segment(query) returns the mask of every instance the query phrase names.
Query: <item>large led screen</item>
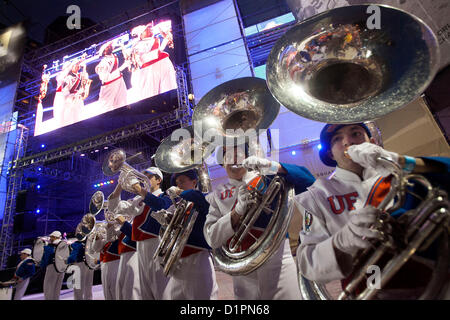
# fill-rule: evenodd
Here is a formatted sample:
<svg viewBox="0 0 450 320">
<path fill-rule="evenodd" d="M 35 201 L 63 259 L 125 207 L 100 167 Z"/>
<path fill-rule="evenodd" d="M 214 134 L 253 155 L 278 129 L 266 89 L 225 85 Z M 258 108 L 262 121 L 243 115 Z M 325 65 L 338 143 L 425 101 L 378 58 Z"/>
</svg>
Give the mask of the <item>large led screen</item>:
<svg viewBox="0 0 450 320">
<path fill-rule="evenodd" d="M 125 106 L 130 106 L 139 101 L 177 88 L 176 74 L 173 61 L 174 45 L 171 20 L 159 20 L 135 27 L 102 43 L 95 44 L 70 56 L 66 56 L 61 60 L 53 61 L 51 65 L 44 65 L 36 115 L 35 136 L 43 134 Z"/>
</svg>

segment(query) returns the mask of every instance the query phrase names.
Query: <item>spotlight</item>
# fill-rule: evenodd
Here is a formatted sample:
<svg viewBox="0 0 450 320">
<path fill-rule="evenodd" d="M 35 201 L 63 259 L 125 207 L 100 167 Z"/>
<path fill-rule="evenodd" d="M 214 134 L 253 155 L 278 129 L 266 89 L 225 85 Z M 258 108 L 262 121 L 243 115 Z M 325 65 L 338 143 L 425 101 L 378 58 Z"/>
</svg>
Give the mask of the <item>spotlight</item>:
<svg viewBox="0 0 450 320">
<path fill-rule="evenodd" d="M 86 155 L 83 153 L 79 155 L 82 157 L 84 157 Z"/>
<path fill-rule="evenodd" d="M 320 151 L 322 149 L 322 145 L 320 144 L 319 143 L 317 147 Z"/>
<path fill-rule="evenodd" d="M 40 213 L 40 209 L 37 209 L 36 212 L 36 214 L 39 214 Z"/>
<path fill-rule="evenodd" d="M 41 148 L 45 148 L 45 144 L 41 144 Z"/>
<path fill-rule="evenodd" d="M 98 148 L 97 150 L 96 148 L 95 152 L 99 152 Z"/>
<path fill-rule="evenodd" d="M 295 150 L 291 152 L 291 155 L 294 155 L 292 156 L 296 155 L 296 151 Z"/>
<path fill-rule="evenodd" d="M 37 189 L 40 189 L 41 186 L 39 185 L 37 185 Z"/>
<path fill-rule="evenodd" d="M 38 167 L 38 171 L 42 171 L 42 168 L 40 167 Z"/>
</svg>

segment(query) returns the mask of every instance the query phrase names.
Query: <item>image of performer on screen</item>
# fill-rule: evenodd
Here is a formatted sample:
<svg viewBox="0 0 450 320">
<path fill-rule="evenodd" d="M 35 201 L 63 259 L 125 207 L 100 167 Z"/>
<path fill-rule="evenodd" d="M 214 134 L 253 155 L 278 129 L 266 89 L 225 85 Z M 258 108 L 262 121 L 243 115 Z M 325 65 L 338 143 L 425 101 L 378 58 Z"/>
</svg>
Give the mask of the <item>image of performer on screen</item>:
<svg viewBox="0 0 450 320">
<path fill-rule="evenodd" d="M 176 75 L 174 67 L 168 53 L 164 51 L 167 45 L 172 45 L 171 31 L 160 32 L 159 28 L 153 27 L 153 23 L 137 26 L 132 30 L 131 35 L 140 38 L 134 45 L 131 50 L 131 54 L 139 67 L 131 74 L 131 81 L 134 101 L 147 98 L 177 88 Z"/>
<path fill-rule="evenodd" d="M 84 99 L 88 96 L 91 80 L 89 80 L 89 75 L 87 74 L 84 62 L 85 56 L 84 56 L 79 60 L 67 64 L 56 78 L 58 86 L 56 91 L 54 103 L 54 114 L 59 117 L 59 121 L 55 120 L 62 125 L 67 125 L 82 120 L 82 113 L 84 105 Z"/>
<path fill-rule="evenodd" d="M 119 68 L 119 61 L 117 56 L 113 52 L 113 43 L 110 41 L 102 45 L 98 53 L 100 55 L 101 59 L 100 63 L 95 67 L 95 71 L 98 75 L 102 83 L 99 94 L 99 108 L 104 112 L 110 111 L 118 107 L 125 106 L 127 103 L 127 88 L 121 72 L 130 65 L 126 60 Z"/>
</svg>

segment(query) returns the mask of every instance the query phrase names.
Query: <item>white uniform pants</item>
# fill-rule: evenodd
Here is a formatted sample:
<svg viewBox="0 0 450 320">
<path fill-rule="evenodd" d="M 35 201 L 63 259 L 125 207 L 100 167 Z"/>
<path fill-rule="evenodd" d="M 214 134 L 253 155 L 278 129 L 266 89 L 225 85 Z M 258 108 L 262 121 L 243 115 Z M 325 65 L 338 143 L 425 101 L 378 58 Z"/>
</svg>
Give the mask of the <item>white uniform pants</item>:
<svg viewBox="0 0 450 320">
<path fill-rule="evenodd" d="M 141 294 L 143 300 L 159 300 L 163 299 L 163 293 L 166 288 L 168 280 L 159 264 L 153 260 L 153 256 L 159 243 L 159 238 L 153 238 L 142 241 L 137 241 L 137 249 L 139 265 L 139 274 L 141 286 Z"/>
<path fill-rule="evenodd" d="M 139 274 L 138 255 L 136 251 L 131 252 L 126 252 L 121 254 L 120 259 L 117 281 L 116 282 L 116 294 L 117 300 L 141 300 L 141 294 L 139 278 Z"/>
<path fill-rule="evenodd" d="M 203 251 L 183 258 L 178 261 L 174 271 L 168 282 L 163 298 L 169 300 L 217 300 L 218 296 L 218 287 L 213 262 L 209 252 L 207 251 Z"/>
<path fill-rule="evenodd" d="M 21 300 L 25 293 L 29 283 L 30 279 L 31 278 L 28 278 L 18 283 L 15 288 L 15 291 L 13 300 Z"/>
<path fill-rule="evenodd" d="M 59 300 L 61 288 L 65 273 L 58 273 L 55 268 L 53 264 L 47 265 L 44 279 L 43 288 L 45 300 Z"/>
<path fill-rule="evenodd" d="M 74 300 L 92 300 L 92 287 L 93 281 L 94 271 L 90 269 L 89 268 L 85 263 L 86 262 L 78 262 L 73 264 L 77 266 L 80 268 L 80 288 L 78 289 L 77 290 L 74 286 Z"/>
<path fill-rule="evenodd" d="M 120 260 L 119 259 L 107 262 L 101 262 L 101 276 L 102 284 L 105 300 L 116 300 L 116 284 L 119 266 Z"/>
<path fill-rule="evenodd" d="M 291 253 L 288 238 L 281 243 L 280 247 L 264 264 L 254 271 L 246 275 L 240 276 L 233 276 L 234 293 L 237 300 L 301 300 L 301 296 L 299 288 L 296 265 Z"/>
</svg>

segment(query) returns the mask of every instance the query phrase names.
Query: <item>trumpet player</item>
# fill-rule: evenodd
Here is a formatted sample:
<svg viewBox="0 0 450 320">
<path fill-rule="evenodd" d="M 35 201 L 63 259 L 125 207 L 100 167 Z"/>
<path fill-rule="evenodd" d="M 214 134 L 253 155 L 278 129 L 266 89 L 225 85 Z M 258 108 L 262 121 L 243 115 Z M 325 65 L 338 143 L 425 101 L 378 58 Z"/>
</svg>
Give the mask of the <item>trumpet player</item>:
<svg viewBox="0 0 450 320">
<path fill-rule="evenodd" d="M 294 185 L 296 193 L 300 193 L 314 182 L 314 178 L 306 168 L 287 164 L 283 164 L 254 156 L 249 156 L 247 143 L 236 146 L 224 146 L 221 154 L 219 149 L 218 155 L 223 155 L 223 165 L 228 177 L 228 182 L 220 185 L 206 197 L 210 205 L 204 228 L 205 239 L 212 248 L 218 248 L 225 244 L 232 237 L 239 226 L 240 219 L 246 212 L 252 203 L 245 181 L 249 178 L 256 177 L 257 173 L 247 169 L 258 169 L 262 174 L 270 177 L 276 174 L 285 176 L 288 183 Z M 296 266 L 290 250 L 289 241 L 287 237 L 277 250 L 262 266 L 246 275 L 233 276 L 234 294 L 236 299 L 240 300 L 283 299 L 301 299 L 297 278 Z M 255 237 L 259 237 L 271 218 L 264 215 L 260 215 L 251 231 Z M 250 239 L 248 243 L 242 242 L 243 251 L 253 243 Z"/>
<path fill-rule="evenodd" d="M 157 167 L 150 167 L 141 172 L 149 178 L 150 184 L 150 193 L 141 188 L 137 180 L 130 183 L 135 189 L 137 196 L 127 201 L 120 201 L 121 186 L 118 184 L 113 193 L 109 196 L 108 207 L 113 209 L 120 203 L 122 207 L 121 209 L 124 214 L 134 217 L 132 224 L 132 235 L 131 239 L 136 242 L 136 248 L 138 255 L 139 273 L 141 296 L 143 300 L 161 300 L 168 280 L 160 266 L 153 261 L 153 255 L 159 243 L 159 234 L 160 224 L 149 214 L 153 211 L 170 208 L 171 202 L 170 198 L 163 193 L 160 187 L 163 180 L 163 174 Z"/>
<path fill-rule="evenodd" d="M 119 215 L 116 220 L 121 226 L 119 238 L 118 251 L 120 258 L 117 280 L 116 281 L 116 296 L 117 300 L 141 300 L 141 294 L 139 276 L 139 271 L 138 256 L 136 250 L 136 242 L 132 240 L 132 226 L 124 217 Z"/>
<path fill-rule="evenodd" d="M 31 257 L 32 251 L 28 247 L 20 252 L 20 261 L 15 270 L 13 278 L 7 282 L 11 282 L 15 283 L 15 288 L 13 300 L 21 300 L 25 293 L 30 281 L 30 279 L 35 273 L 35 260 Z"/>
<path fill-rule="evenodd" d="M 379 156 L 388 157 L 403 168 L 404 172 L 424 173 L 429 172 L 441 172 L 445 175 L 435 175 L 434 180 L 438 179 L 446 185 L 448 191 L 450 159 L 426 158 L 413 158 L 388 151 L 377 145 L 368 127 L 363 123 L 354 124 L 327 124 L 322 130 L 320 136 L 321 149 L 319 154 L 323 164 L 337 168 L 329 178 L 320 178 L 302 194 L 296 196 L 296 202 L 303 216 L 303 229 L 300 234 L 301 243 L 297 250 L 297 262 L 300 272 L 308 279 L 324 283 L 340 279 L 343 285 L 350 279 L 346 279 L 352 272 L 354 260 L 360 250 L 371 246 L 371 240 L 382 239 L 382 233 L 376 228 L 370 227 L 377 224 L 379 213 L 378 205 L 385 196 L 390 186 L 390 168 L 377 160 Z M 409 269 L 416 272 L 416 275 L 396 288 L 407 288 L 419 274 L 425 275 L 428 271 L 419 263 L 409 264 Z M 391 295 L 390 298 L 400 299 L 404 298 L 405 291 L 399 291 L 399 295 Z M 414 296 L 415 292 L 410 292 L 410 299 Z M 417 284 L 423 285 L 422 277 Z"/>
<path fill-rule="evenodd" d="M 176 268 L 170 276 L 163 299 L 174 300 L 204 300 L 217 299 L 218 295 L 218 289 L 213 262 L 210 253 L 210 247 L 206 241 L 203 232 L 203 227 L 210 204 L 206 201 L 205 196 L 202 192 L 196 189 L 198 180 L 198 176 L 196 170 L 188 170 L 188 171 L 172 174 L 171 181 L 172 186 L 166 191 L 172 199 L 176 199 L 180 198 L 194 203 L 194 208 L 198 213 L 192 230 L 188 238 L 179 260 L 174 268 Z M 162 225 L 167 224 L 170 219 L 168 215 L 176 210 L 175 206 L 173 205 L 166 210 L 155 212 L 160 215 L 159 221 Z"/>
</svg>

